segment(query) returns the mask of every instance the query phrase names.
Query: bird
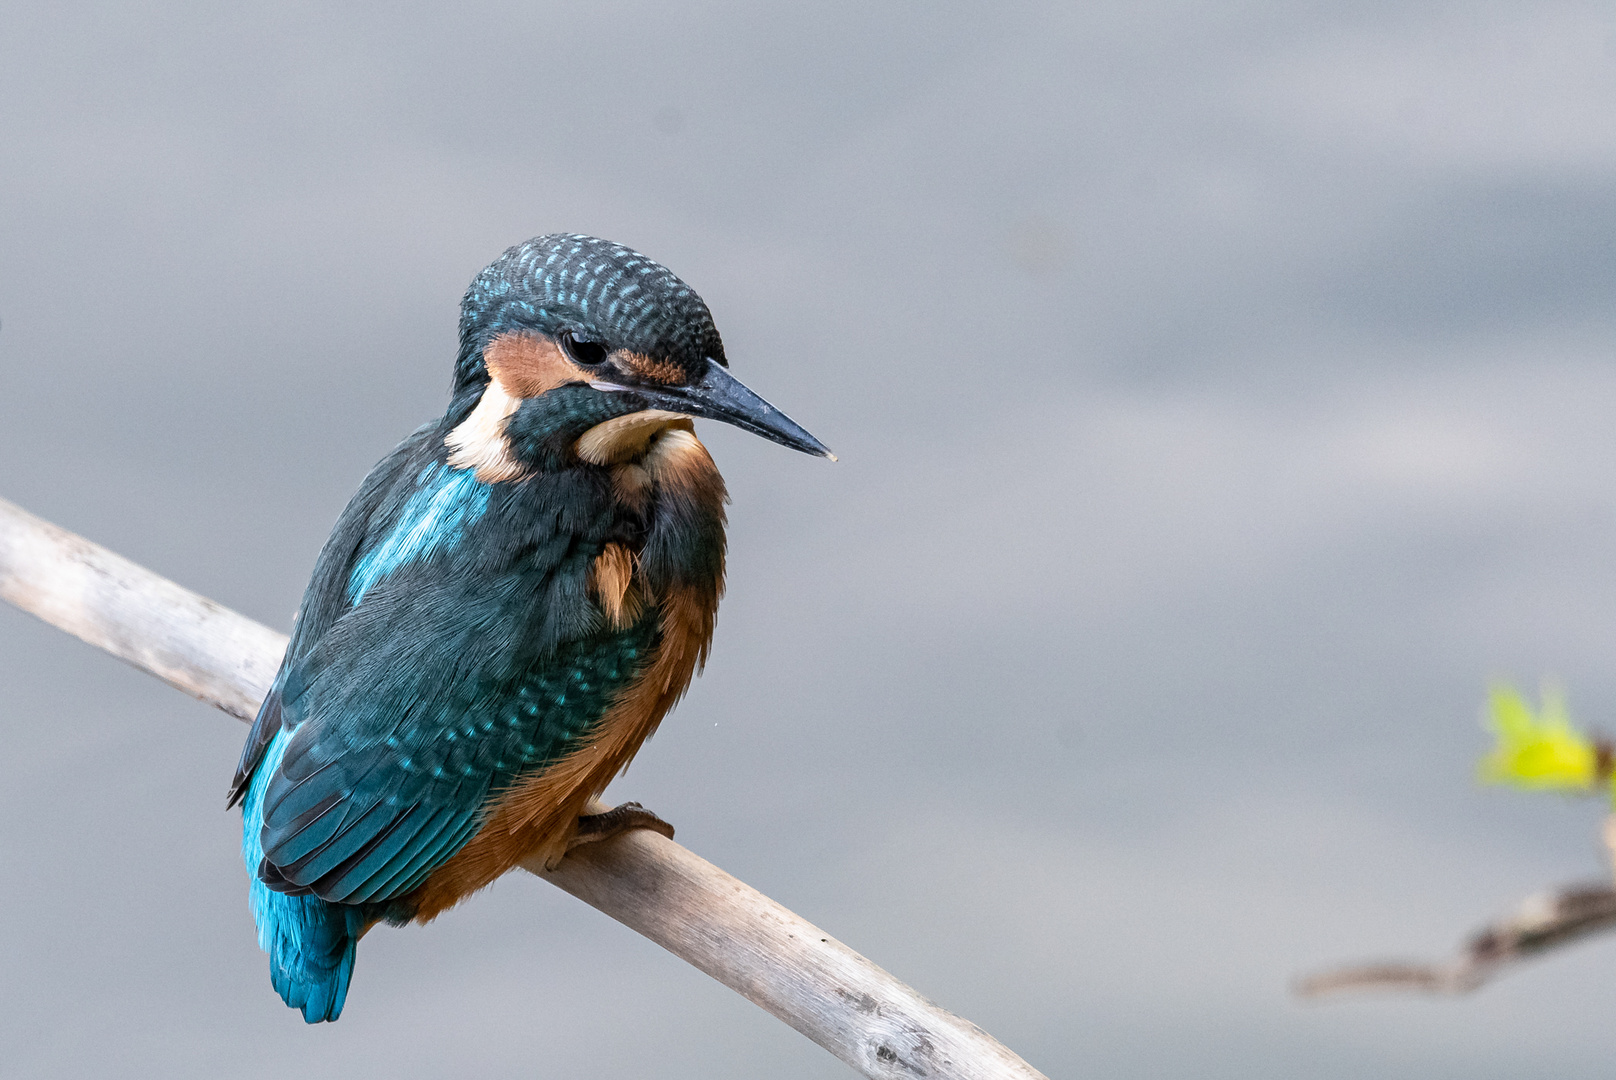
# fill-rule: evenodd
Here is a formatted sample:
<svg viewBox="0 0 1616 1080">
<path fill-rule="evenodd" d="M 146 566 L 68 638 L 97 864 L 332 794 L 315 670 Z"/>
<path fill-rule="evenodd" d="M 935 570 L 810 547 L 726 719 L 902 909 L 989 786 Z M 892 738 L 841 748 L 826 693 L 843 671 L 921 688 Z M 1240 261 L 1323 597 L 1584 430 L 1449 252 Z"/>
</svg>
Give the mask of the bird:
<svg viewBox="0 0 1616 1080">
<path fill-rule="evenodd" d="M 835 460 L 828 447 L 733 377 L 707 303 L 666 267 L 620 244 L 581 234 L 547 234 L 512 247 L 475 276 L 462 301 L 450 399 L 444 415 L 413 432 L 365 477 L 319 553 L 277 675 L 251 726 L 229 792 L 228 807 L 241 806 L 251 909 L 276 992 L 310 1024 L 338 1020 L 347 998 L 359 940 L 372 926 L 427 922 L 527 859 L 555 866 L 570 848 L 641 827 L 672 836 L 672 826 L 635 802 L 591 813 L 591 802 L 627 765 L 706 662 L 724 586 L 727 494 L 723 480 L 692 424 L 697 417 L 724 422 L 796 450 Z"/>
</svg>

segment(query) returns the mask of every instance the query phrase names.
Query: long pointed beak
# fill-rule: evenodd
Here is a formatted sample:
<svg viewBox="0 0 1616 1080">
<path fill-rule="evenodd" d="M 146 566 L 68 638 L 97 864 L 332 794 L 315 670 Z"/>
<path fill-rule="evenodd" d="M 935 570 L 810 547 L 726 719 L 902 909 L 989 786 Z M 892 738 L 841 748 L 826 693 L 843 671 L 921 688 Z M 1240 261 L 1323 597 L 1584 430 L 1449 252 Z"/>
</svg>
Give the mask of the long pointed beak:
<svg viewBox="0 0 1616 1080">
<path fill-rule="evenodd" d="M 814 436 L 736 379 L 725 367 L 708 359 L 708 367 L 700 381 L 689 386 L 627 385 L 603 382 L 591 383 L 596 389 L 607 391 L 627 391 L 645 399 L 655 408 L 723 421 L 801 452 L 836 460 L 836 456 Z"/>
</svg>

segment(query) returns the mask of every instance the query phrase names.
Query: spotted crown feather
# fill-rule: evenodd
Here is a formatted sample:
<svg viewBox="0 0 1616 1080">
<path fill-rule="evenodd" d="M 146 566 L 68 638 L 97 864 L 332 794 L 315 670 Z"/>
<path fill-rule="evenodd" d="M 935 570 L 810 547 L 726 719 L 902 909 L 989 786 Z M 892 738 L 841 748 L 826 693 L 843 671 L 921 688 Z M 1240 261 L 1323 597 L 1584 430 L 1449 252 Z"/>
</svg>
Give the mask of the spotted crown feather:
<svg viewBox="0 0 1616 1080">
<path fill-rule="evenodd" d="M 570 329 L 648 356 L 667 359 L 696 371 L 706 357 L 725 365 L 722 342 L 703 298 L 664 266 L 624 245 L 580 234 L 548 234 L 512 247 L 474 278 L 462 301 L 460 354 L 456 367 L 456 391 L 485 381 L 482 348 L 499 333 L 530 331 L 552 334 Z"/>
</svg>

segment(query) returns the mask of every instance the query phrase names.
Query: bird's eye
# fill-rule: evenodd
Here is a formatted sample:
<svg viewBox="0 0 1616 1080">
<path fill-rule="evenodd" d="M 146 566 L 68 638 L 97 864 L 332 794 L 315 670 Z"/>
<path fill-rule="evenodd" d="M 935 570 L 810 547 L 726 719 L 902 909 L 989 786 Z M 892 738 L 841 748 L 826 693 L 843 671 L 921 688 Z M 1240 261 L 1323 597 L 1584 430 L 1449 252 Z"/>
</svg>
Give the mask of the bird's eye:
<svg viewBox="0 0 1616 1080">
<path fill-rule="evenodd" d="M 563 332 L 557 337 L 564 354 L 574 363 L 586 367 L 593 367 L 603 362 L 610 350 L 601 342 L 580 338 L 575 331 L 568 330 Z"/>
</svg>

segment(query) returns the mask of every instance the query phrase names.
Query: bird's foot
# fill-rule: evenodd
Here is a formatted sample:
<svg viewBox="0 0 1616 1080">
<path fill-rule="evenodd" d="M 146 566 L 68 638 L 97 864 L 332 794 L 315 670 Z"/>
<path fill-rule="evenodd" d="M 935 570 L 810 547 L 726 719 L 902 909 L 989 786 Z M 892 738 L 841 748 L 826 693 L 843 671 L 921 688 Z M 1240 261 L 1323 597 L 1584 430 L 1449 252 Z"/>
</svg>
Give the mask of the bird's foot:
<svg viewBox="0 0 1616 1080">
<path fill-rule="evenodd" d="M 577 831 L 567 845 L 568 852 L 581 845 L 602 841 L 634 829 L 648 829 L 671 839 L 674 835 L 674 827 L 636 802 L 628 802 L 601 813 L 587 814 L 579 816 Z"/>
</svg>

